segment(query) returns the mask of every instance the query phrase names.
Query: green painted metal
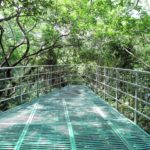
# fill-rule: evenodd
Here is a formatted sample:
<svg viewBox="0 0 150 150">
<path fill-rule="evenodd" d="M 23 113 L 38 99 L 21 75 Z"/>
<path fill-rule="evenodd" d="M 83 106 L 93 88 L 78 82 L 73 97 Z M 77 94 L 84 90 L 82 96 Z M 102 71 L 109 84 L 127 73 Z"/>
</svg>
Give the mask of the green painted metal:
<svg viewBox="0 0 150 150">
<path fill-rule="evenodd" d="M 33 118 L 36 111 L 37 106 L 38 102 L 34 104 L 33 109 L 30 115 L 24 128 L 21 135 L 20 136 L 17 143 L 15 147 L 15 150 L 19 150 L 27 133 L 28 131 L 28 129 L 31 123 Z"/>
<path fill-rule="evenodd" d="M 66 120 L 68 125 L 68 129 L 70 138 L 71 148 L 72 150 L 76 150 L 76 146 L 75 139 L 72 126 L 69 116 L 68 110 L 67 109 L 67 105 L 65 99 L 63 99 L 63 103 L 65 111 Z"/>
<path fill-rule="evenodd" d="M 24 104 L 0 114 L 0 149 L 5 150 L 11 149 L 15 149 L 28 150 L 26 149 L 35 150 L 43 149 L 52 150 L 118 150 L 146 150 L 150 149 L 150 135 L 148 134 L 113 108 L 86 86 L 75 85 L 71 85 L 60 89 L 47 94 L 36 99 L 29 103 Z"/>
</svg>

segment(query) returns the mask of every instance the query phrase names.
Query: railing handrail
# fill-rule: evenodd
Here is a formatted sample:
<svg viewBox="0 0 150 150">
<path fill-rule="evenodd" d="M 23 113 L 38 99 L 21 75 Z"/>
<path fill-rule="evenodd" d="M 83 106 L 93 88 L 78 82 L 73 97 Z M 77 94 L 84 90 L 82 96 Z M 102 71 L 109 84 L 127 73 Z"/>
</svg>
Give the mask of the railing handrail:
<svg viewBox="0 0 150 150">
<path fill-rule="evenodd" d="M 7 69 L 20 68 L 31 68 L 42 67 L 46 67 L 59 66 L 65 66 L 65 64 L 63 65 L 64 64 L 59 64 L 57 65 L 33 65 L 21 66 L 7 67 L 0 67 L 0 71 L 2 69 Z"/>
<path fill-rule="evenodd" d="M 65 84 L 70 84 L 74 83 L 76 77 L 80 79 L 79 83 L 81 84 L 85 83 L 89 86 L 95 91 L 99 93 L 104 100 L 110 99 L 112 104 L 115 100 L 116 109 L 118 109 L 120 105 L 123 105 L 131 111 L 131 117 L 134 113 L 134 118 L 135 124 L 137 121 L 137 115 L 139 115 L 149 120 L 150 120 L 150 117 L 147 111 L 143 111 L 141 108 L 145 109 L 145 107 L 150 106 L 149 97 L 150 99 L 150 83 L 149 85 L 150 77 L 150 71 L 135 70 L 122 68 L 115 68 L 111 67 L 94 65 L 90 64 L 59 64 L 57 65 L 31 65 L 25 66 L 3 67 L 0 68 L 0 72 L 2 72 L 2 76 L 0 78 L 0 93 L 3 97 L 0 97 L 0 103 L 5 101 L 14 100 L 20 100 L 20 105 L 23 100 L 29 97 L 31 99 L 33 95 L 37 97 L 41 94 L 46 91 L 47 92 L 55 88 L 59 88 Z M 10 94 L 13 93 L 13 95 Z"/>
<path fill-rule="evenodd" d="M 141 70 L 129 69 L 125 68 L 121 68 L 115 67 L 117 68 L 113 67 L 103 66 L 96 65 L 92 65 L 88 64 L 90 65 L 87 64 L 87 66 L 95 66 L 96 68 L 96 66 L 101 68 L 105 68 L 119 70 L 127 71 L 136 72 L 141 72 L 150 74 L 150 71 Z"/>
<path fill-rule="evenodd" d="M 127 71 L 134 72 L 138 72 L 150 74 L 150 71 L 141 70 L 133 69 L 122 68 L 114 67 L 103 66 L 97 65 L 85 64 L 87 65 L 83 64 L 58 64 L 56 65 L 31 65 L 23 66 L 25 65 L 21 66 L 7 67 L 0 67 L 0 70 L 8 69 L 19 68 L 32 68 L 41 67 L 45 67 L 60 66 L 82 66 L 80 65 L 88 66 L 92 66 L 96 67 L 96 66 L 100 68 L 104 68 L 118 70 Z"/>
</svg>

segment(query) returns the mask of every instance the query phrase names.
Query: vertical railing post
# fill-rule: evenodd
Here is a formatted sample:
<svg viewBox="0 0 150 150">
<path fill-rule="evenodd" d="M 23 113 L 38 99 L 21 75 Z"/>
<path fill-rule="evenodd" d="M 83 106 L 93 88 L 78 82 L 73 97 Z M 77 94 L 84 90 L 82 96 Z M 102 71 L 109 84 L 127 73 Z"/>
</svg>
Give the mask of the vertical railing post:
<svg viewBox="0 0 150 150">
<path fill-rule="evenodd" d="M 20 81 L 20 104 L 22 104 L 22 94 L 23 96 L 22 91 L 22 76 L 19 77 L 20 79 L 19 83 Z"/>
<path fill-rule="evenodd" d="M 87 68 L 85 64 L 84 65 L 84 70 L 83 74 L 86 87 L 87 85 L 88 87 L 88 83 L 87 80 L 88 82 L 87 77 Z"/>
<path fill-rule="evenodd" d="M 92 88 L 93 83 L 93 79 L 92 76 L 93 78 L 92 74 L 92 70 L 90 65 L 89 67 L 88 76 L 89 82 L 89 86 L 93 91 L 93 86 Z"/>
<path fill-rule="evenodd" d="M 104 100 L 106 100 L 106 68 L 104 68 Z"/>
<path fill-rule="evenodd" d="M 46 87 L 45 91 L 48 92 L 49 91 L 48 88 L 48 73 L 47 69 L 48 71 L 47 67 L 45 67 L 46 69 L 45 73 L 46 72 L 45 78 L 46 82 L 45 87 L 46 85 Z"/>
<path fill-rule="evenodd" d="M 37 65 L 37 90 L 36 88 L 37 93 L 37 97 L 39 97 L 39 69 Z"/>
<path fill-rule="evenodd" d="M 99 83 L 99 69 L 97 64 L 96 66 L 96 90 L 98 94 L 99 90 L 98 92 Z"/>
<path fill-rule="evenodd" d="M 52 73 L 53 69 L 52 71 L 52 66 L 50 66 L 50 91 L 51 91 L 53 87 L 52 82 Z"/>
<path fill-rule="evenodd" d="M 57 80 L 56 78 L 57 84 L 58 89 L 59 87 L 59 66 L 55 66 L 56 68 L 56 74 Z"/>
<path fill-rule="evenodd" d="M 48 88 L 50 92 L 51 90 L 51 66 L 49 67 L 48 80 Z"/>
<path fill-rule="evenodd" d="M 58 74 L 59 82 L 59 88 L 61 88 L 61 67 L 63 66 L 59 66 L 59 76 Z"/>
<path fill-rule="evenodd" d="M 47 67 L 46 70 L 46 80 L 47 82 L 46 81 L 47 85 L 47 92 L 49 92 L 49 67 Z"/>
<path fill-rule="evenodd" d="M 135 100 L 134 107 L 134 121 L 137 125 L 137 103 L 138 93 L 138 89 L 136 85 L 135 90 L 135 95 L 134 102 Z M 135 83 L 137 86 L 138 82 L 138 73 L 136 71 L 135 76 Z"/>
<path fill-rule="evenodd" d="M 119 73 L 117 69 L 116 70 L 116 109 L 118 109 L 118 83 Z"/>
</svg>

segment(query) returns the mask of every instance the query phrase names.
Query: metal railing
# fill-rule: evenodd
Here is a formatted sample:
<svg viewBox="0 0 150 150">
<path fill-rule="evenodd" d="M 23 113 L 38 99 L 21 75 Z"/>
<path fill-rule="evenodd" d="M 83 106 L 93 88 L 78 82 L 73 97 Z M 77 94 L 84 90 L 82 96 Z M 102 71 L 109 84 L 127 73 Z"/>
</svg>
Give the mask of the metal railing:
<svg viewBox="0 0 150 150">
<path fill-rule="evenodd" d="M 134 122 L 139 124 L 145 128 L 145 130 L 150 130 L 150 72 L 142 71 L 138 71 L 127 69 L 115 68 L 105 67 L 90 65 L 44 65 L 42 66 L 30 66 L 8 67 L 0 68 L 0 109 L 3 110 L 9 109 L 9 108 L 23 103 L 50 91 L 56 88 L 60 88 L 69 84 L 85 84 L 87 85 L 101 96 L 101 97 Z"/>
<path fill-rule="evenodd" d="M 150 132 L 150 72 L 144 71 L 139 71 L 127 69 L 116 68 L 106 67 L 96 66 L 92 66 L 88 65 L 86 68 L 86 72 L 84 73 L 86 78 L 87 82 L 91 88 L 107 101 L 118 110 L 126 116 L 131 120 L 143 127 L 143 128 L 149 132 Z"/>
</svg>

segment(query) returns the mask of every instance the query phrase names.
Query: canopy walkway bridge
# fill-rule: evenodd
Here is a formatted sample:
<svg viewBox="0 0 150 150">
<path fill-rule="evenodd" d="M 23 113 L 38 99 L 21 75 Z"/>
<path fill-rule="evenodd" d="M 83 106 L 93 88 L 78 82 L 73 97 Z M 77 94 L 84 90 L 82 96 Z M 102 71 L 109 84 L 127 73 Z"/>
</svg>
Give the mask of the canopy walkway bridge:
<svg viewBox="0 0 150 150">
<path fill-rule="evenodd" d="M 0 68 L 0 104 L 1 110 L 5 110 L 0 113 L 0 149 L 5 150 L 18 149 L 25 150 L 29 149 L 32 150 L 40 149 L 55 150 L 150 150 L 150 84 L 150 72 L 135 71 L 126 69 L 110 68 L 97 66 L 83 65 L 61 65 L 59 66 L 40 66 L 18 67 L 12 67 Z"/>
</svg>

